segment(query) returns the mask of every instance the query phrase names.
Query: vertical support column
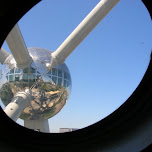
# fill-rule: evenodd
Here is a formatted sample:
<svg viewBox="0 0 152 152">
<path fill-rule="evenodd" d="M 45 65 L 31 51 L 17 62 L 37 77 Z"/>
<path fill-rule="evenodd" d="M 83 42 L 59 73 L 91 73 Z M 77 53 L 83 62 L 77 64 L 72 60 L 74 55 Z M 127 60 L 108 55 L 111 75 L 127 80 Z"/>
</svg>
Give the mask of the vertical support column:
<svg viewBox="0 0 152 152">
<path fill-rule="evenodd" d="M 48 120 L 44 119 L 40 120 L 24 120 L 24 127 L 31 129 L 35 129 L 34 130 L 46 133 L 50 133 L 49 127 Z"/>
</svg>

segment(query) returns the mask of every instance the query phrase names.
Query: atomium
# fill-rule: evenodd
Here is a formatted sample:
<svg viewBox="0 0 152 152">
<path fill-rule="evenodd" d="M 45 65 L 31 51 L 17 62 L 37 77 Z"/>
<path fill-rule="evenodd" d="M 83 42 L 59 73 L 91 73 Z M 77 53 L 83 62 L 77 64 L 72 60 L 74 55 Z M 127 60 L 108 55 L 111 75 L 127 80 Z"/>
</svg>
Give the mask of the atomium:
<svg viewBox="0 0 152 152">
<path fill-rule="evenodd" d="M 58 113 L 63 107 L 66 103 L 69 97 L 71 88 L 71 77 L 68 69 L 64 62 L 75 49 L 86 37 L 97 25 L 120 0 L 105 0 L 99 2 L 94 8 L 75 29 L 56 50 L 52 53 L 44 49 L 36 48 L 29 48 L 28 51 L 20 30 L 18 24 L 14 26 L 6 38 L 6 42 L 9 48 L 12 53 L 13 57 L 6 51 L 2 48 L 0 52 L 0 61 L 3 66 L 0 81 L 0 97 L 5 106 L 7 105 L 4 111 L 12 120 L 16 121 L 19 117 L 24 120 L 26 120 L 24 126 L 28 128 L 34 129 L 38 129 L 43 132 L 49 132 L 49 128 L 48 119 Z M 35 125 L 37 120 L 39 125 Z M 27 103 L 28 105 L 24 104 Z"/>
<path fill-rule="evenodd" d="M 7 106 L 12 100 L 14 96 L 17 92 L 26 91 L 24 90 L 29 89 L 34 85 L 32 84 L 36 84 L 34 88 L 32 90 L 32 99 L 29 105 L 25 108 L 20 116 L 21 119 L 26 120 L 35 120 L 48 119 L 52 117 L 58 113 L 63 107 L 66 103 L 69 97 L 71 89 L 72 84 L 71 83 L 71 77 L 68 68 L 65 63 L 55 66 L 50 70 L 46 72 L 47 69 L 46 64 L 51 62 L 51 51 L 45 50 L 47 49 L 35 48 L 29 48 L 28 50 L 31 57 L 32 57 L 33 61 L 30 67 L 25 69 L 21 69 L 17 68 L 16 63 L 12 55 L 9 56 L 5 61 L 2 67 L 2 69 L 0 77 L 0 97 L 4 105 Z"/>
</svg>

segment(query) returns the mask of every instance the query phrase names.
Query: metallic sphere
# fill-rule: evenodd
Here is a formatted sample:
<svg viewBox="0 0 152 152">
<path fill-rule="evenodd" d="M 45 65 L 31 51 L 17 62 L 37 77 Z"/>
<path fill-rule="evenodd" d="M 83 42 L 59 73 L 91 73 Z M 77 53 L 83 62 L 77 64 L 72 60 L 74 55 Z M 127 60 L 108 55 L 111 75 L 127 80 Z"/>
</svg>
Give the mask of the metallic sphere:
<svg viewBox="0 0 152 152">
<path fill-rule="evenodd" d="M 30 67 L 26 69 L 23 70 L 16 67 L 16 63 L 12 55 L 9 56 L 4 62 L 0 76 L 0 96 L 1 100 L 6 107 L 12 100 L 14 96 L 17 92 L 25 91 L 27 89 L 31 88 L 32 85 L 36 83 L 35 87 L 32 90 L 32 99 L 28 107 L 25 108 L 22 113 L 20 117 L 21 119 L 26 120 L 33 120 L 48 119 L 52 117 L 58 113 L 63 107 L 66 103 L 69 97 L 71 88 L 71 78 L 70 73 L 67 67 L 64 63 L 53 67 L 53 68 L 46 73 L 47 68 L 46 64 L 51 62 L 51 52 L 47 50 L 39 48 L 29 48 L 28 50 L 30 54 L 33 59 L 33 61 Z"/>
</svg>

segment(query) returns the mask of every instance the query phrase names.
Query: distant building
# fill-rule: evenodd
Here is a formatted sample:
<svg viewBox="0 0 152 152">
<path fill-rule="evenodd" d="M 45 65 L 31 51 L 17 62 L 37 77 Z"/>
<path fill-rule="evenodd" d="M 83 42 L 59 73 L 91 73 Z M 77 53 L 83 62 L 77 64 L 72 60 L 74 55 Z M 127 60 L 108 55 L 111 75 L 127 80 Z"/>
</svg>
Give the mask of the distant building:
<svg viewBox="0 0 152 152">
<path fill-rule="evenodd" d="M 78 130 L 78 128 L 60 128 L 59 133 L 70 132 Z"/>
</svg>

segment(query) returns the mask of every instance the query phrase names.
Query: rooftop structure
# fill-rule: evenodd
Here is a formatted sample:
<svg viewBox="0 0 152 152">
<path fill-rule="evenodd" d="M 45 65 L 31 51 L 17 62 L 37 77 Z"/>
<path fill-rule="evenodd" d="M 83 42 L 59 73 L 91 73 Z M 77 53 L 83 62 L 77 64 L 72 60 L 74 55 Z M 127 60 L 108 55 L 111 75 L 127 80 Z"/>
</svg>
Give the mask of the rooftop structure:
<svg viewBox="0 0 152 152">
<path fill-rule="evenodd" d="M 78 128 L 60 128 L 59 133 L 70 132 L 78 130 Z"/>
</svg>

